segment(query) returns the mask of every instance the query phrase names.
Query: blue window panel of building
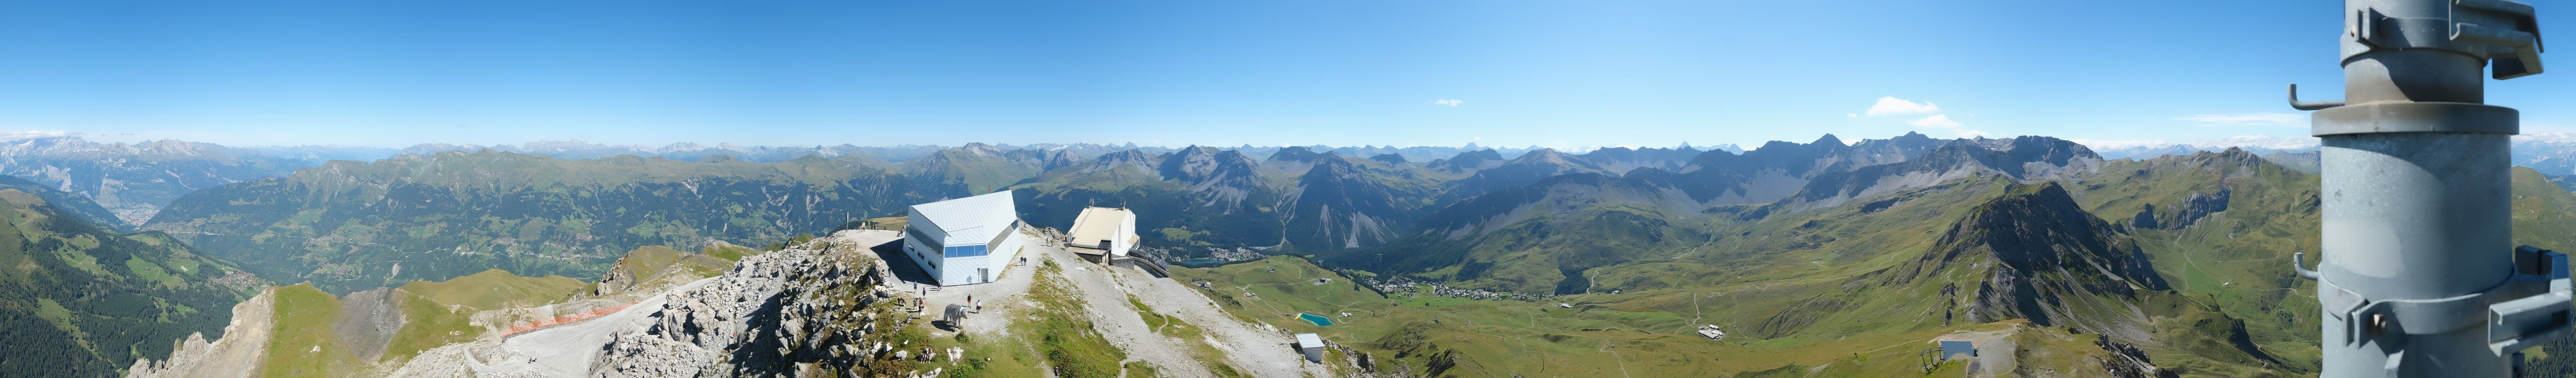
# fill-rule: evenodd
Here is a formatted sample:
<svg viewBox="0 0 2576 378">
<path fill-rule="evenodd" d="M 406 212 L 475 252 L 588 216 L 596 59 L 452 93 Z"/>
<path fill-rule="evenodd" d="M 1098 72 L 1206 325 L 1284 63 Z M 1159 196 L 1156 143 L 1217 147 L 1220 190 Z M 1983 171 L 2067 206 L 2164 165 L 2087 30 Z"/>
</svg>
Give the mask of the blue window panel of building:
<svg viewBox="0 0 2576 378">
<path fill-rule="evenodd" d="M 986 245 L 967 245 L 965 246 L 949 246 L 945 248 L 944 254 L 948 257 L 967 257 L 984 256 L 990 253 Z"/>
</svg>

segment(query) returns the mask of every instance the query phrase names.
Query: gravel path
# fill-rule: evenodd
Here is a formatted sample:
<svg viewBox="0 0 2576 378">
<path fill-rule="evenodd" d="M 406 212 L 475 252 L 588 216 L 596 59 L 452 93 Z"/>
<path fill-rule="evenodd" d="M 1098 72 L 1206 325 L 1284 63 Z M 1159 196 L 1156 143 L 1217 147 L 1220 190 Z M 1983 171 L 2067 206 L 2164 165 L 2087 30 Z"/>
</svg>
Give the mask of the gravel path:
<svg viewBox="0 0 2576 378">
<path fill-rule="evenodd" d="M 1051 258 L 1063 266 L 1063 277 L 1074 285 L 1087 304 L 1086 315 L 1097 324 L 1104 337 L 1130 355 L 1128 362 L 1143 361 L 1158 366 L 1164 374 L 1176 377 L 1213 377 L 1213 373 L 1191 356 L 1196 347 L 1187 343 L 1207 343 L 1226 353 L 1226 358 L 1238 370 L 1260 378 L 1333 377 L 1319 364 L 1308 363 L 1288 345 L 1292 340 L 1288 335 L 1237 320 L 1216 309 L 1211 300 L 1182 284 L 1129 266 L 1108 267 L 1083 261 L 1080 257 L 1042 239 L 1024 235 L 1026 250 L 1016 257 L 1027 257 L 1031 264 L 1011 266 L 992 283 L 952 286 L 926 292 L 899 275 L 895 288 L 923 295 L 930 309 L 944 308 L 947 303 L 965 303 L 968 295 L 985 305 L 981 313 L 970 315 L 965 325 L 969 333 L 1001 336 L 1032 282 L 1038 261 Z M 1159 334 L 1127 300 L 1130 293 L 1149 306 L 1200 327 L 1210 340 L 1181 340 Z M 912 264 L 900 253 L 885 255 L 887 264 Z M 935 312 L 924 312 L 924 317 L 936 317 Z"/>
<path fill-rule="evenodd" d="M 593 361 L 618 330 L 641 319 L 646 315 L 662 309 L 670 294 L 687 291 L 717 280 L 720 276 L 702 279 L 667 290 L 660 294 L 613 313 L 579 321 L 526 332 L 506 337 L 501 343 L 509 358 L 498 361 L 488 361 L 480 370 L 491 372 L 525 372 L 546 376 L 575 377 L 588 375 Z"/>
<path fill-rule="evenodd" d="M 1081 260 L 1072 253 L 1053 247 L 1032 247 L 1032 251 L 1041 250 L 1063 266 L 1064 278 L 1071 282 L 1087 303 L 1086 311 L 1104 337 L 1127 353 L 1128 361 L 1143 361 L 1156 366 L 1165 374 L 1181 377 L 1212 377 L 1213 373 L 1191 356 L 1191 347 L 1181 343 L 1185 341 L 1161 335 L 1139 315 L 1139 311 L 1128 302 L 1127 292 L 1121 288 L 1111 268 Z"/>
<path fill-rule="evenodd" d="M 1230 316 L 1218 309 L 1210 298 L 1180 282 L 1166 278 L 1157 278 L 1140 269 L 1122 265 L 1113 269 L 1124 290 L 1134 293 L 1141 301 L 1163 313 L 1199 327 L 1215 340 L 1199 340 L 1226 352 L 1228 359 L 1240 370 L 1260 378 L 1331 377 L 1335 375 L 1321 364 L 1306 362 L 1301 354 L 1292 348 L 1293 339 L 1290 335 L 1264 325 L 1249 324 Z"/>
</svg>

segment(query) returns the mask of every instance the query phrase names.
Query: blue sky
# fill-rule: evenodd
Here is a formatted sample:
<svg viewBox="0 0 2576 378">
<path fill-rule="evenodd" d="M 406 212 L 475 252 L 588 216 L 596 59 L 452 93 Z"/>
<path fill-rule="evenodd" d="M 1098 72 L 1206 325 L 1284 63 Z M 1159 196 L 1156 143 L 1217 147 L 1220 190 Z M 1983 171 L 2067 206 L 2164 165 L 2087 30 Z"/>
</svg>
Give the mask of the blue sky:
<svg viewBox="0 0 2576 378">
<path fill-rule="evenodd" d="M 1994 2 L 1858 1 L 1533 2 L 1529 1 L 669 2 L 512 1 L 158 2 L 0 1 L 0 130 L 78 133 L 97 140 L 185 139 L 234 145 L 496 143 L 574 139 L 614 144 L 723 143 L 779 145 L 1118 142 L 1171 145 L 1437 145 L 1648 146 L 1812 140 L 1823 133 L 1878 139 L 1916 130 L 1937 137 L 2039 135 L 2101 141 L 2300 141 L 2307 122 L 2282 103 L 2282 86 L 2298 82 L 2310 98 L 2340 98 L 2335 45 L 2340 1 Z M 2576 132 L 2576 73 L 2556 72 L 2489 84 L 2491 102 L 2522 109 L 2527 132 Z M 2564 5 L 2540 4 L 2545 30 L 2576 30 Z"/>
</svg>

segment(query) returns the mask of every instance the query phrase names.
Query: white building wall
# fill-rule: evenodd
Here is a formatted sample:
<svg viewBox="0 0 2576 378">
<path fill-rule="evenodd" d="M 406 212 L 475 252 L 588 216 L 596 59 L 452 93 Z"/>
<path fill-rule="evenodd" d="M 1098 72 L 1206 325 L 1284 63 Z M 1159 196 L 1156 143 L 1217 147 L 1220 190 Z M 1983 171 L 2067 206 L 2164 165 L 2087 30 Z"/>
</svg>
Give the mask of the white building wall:
<svg viewBox="0 0 2576 378">
<path fill-rule="evenodd" d="M 939 248 L 925 246 L 923 241 L 910 237 L 905 237 L 905 249 L 916 266 L 926 271 L 935 280 L 944 282 L 940 267 L 934 267 L 929 261 L 940 258 Z"/>
<path fill-rule="evenodd" d="M 989 256 L 996 256 L 992 263 L 992 268 L 997 274 L 1012 263 L 1023 248 L 1025 235 L 1020 234 L 1014 230 L 1011 235 L 996 247 Z"/>
<path fill-rule="evenodd" d="M 976 275 L 977 268 L 990 269 L 991 255 L 983 256 L 946 259 L 944 265 L 948 265 L 948 269 L 939 278 L 940 285 L 947 286 L 981 283 Z M 1000 270 L 991 270 L 992 273 L 998 274 Z"/>
<path fill-rule="evenodd" d="M 1016 258 L 1023 245 L 1023 236 L 1015 232 L 1004 240 L 990 249 L 991 252 L 984 256 L 948 258 L 943 261 L 942 272 L 933 272 L 940 285 L 944 286 L 983 283 L 999 279 L 1002 273 Z M 986 269 L 990 277 L 979 276 L 977 268 Z"/>
<path fill-rule="evenodd" d="M 1133 246 L 1136 234 L 1135 217 L 1132 211 L 1122 220 L 1117 231 L 1114 235 L 1110 251 L 1114 256 L 1125 257 Z"/>
</svg>

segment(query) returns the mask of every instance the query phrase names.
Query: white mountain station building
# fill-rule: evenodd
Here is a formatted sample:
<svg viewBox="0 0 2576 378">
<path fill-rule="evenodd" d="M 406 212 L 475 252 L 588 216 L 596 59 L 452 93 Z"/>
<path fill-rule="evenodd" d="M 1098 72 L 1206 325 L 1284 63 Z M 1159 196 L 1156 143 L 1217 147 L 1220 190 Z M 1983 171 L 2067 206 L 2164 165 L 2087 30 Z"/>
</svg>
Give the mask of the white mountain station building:
<svg viewBox="0 0 2576 378">
<path fill-rule="evenodd" d="M 1106 255 L 1112 258 L 1125 257 L 1138 240 L 1134 215 L 1129 209 L 1119 208 L 1086 207 L 1079 214 L 1067 236 L 1066 246 L 1075 247 L 1072 252 L 1094 255 Z"/>
<path fill-rule="evenodd" d="M 989 194 L 909 206 L 903 250 L 941 286 L 947 286 L 990 282 L 1007 267 L 1021 248 L 1021 238 L 1015 237 L 1021 222 L 1016 217 L 1015 201 L 1008 190 Z"/>
</svg>

